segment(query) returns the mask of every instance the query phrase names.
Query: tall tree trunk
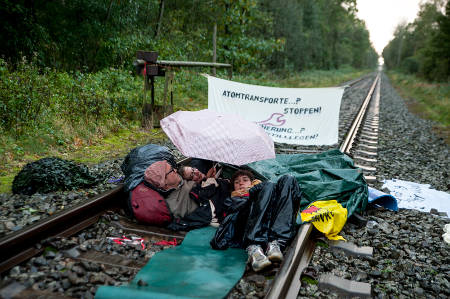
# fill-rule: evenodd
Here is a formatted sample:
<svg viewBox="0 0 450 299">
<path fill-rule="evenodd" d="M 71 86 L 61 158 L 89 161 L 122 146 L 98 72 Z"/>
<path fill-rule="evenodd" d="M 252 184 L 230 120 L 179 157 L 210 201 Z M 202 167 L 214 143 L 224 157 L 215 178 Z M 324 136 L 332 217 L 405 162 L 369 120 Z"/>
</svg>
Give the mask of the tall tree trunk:
<svg viewBox="0 0 450 299">
<path fill-rule="evenodd" d="M 227 37 L 231 35 L 228 22 L 225 19 L 224 26 L 224 37 Z M 230 8 L 230 6 L 227 2 L 225 5 L 225 15 L 228 15 Z M 227 44 L 223 45 L 223 46 L 225 50 L 229 50 L 229 46 Z"/>
<path fill-rule="evenodd" d="M 105 19 L 105 23 L 104 21 L 105 25 L 109 19 L 110 15 L 113 2 L 113 0 L 110 0 L 109 6 L 108 7 L 107 14 Z"/>
<path fill-rule="evenodd" d="M 148 2 L 147 11 L 145 24 L 148 25 L 149 18 L 150 12 L 150 7 L 152 0 L 148 0 Z"/>
<path fill-rule="evenodd" d="M 399 47 L 398 49 L 396 65 L 397 68 L 400 67 L 401 59 L 402 50 L 403 42 L 403 31 L 400 35 Z"/>
<path fill-rule="evenodd" d="M 160 0 L 159 11 L 159 18 L 157 26 L 155 31 L 154 38 L 157 38 L 159 36 L 162 22 L 164 10 L 164 0 Z"/>
</svg>

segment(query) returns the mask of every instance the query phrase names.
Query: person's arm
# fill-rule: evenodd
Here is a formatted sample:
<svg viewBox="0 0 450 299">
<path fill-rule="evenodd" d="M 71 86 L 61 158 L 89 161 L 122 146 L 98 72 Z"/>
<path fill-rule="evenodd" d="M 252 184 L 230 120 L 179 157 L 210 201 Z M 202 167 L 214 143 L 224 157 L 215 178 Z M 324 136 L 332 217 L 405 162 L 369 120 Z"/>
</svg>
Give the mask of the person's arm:
<svg viewBox="0 0 450 299">
<path fill-rule="evenodd" d="M 197 202 L 199 204 L 203 204 L 209 200 L 214 195 L 216 187 L 214 184 L 209 185 L 203 188 L 200 184 L 196 184 L 192 189 L 189 194 L 190 198 Z"/>
<path fill-rule="evenodd" d="M 213 178 L 218 179 L 222 171 L 222 167 L 219 163 L 215 163 L 208 171 L 206 175 L 206 178 Z"/>
<path fill-rule="evenodd" d="M 259 182 L 249 189 L 249 198 L 252 200 L 256 200 L 265 183 L 266 182 Z"/>
</svg>

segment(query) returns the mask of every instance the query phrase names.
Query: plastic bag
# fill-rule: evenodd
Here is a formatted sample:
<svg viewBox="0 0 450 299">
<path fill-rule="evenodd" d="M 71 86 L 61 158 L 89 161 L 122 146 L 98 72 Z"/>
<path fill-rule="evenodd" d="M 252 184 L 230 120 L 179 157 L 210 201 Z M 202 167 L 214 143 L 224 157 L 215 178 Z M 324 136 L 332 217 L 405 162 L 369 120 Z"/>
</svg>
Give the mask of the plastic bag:
<svg viewBox="0 0 450 299">
<path fill-rule="evenodd" d="M 342 205 L 335 200 L 329 200 L 325 201 L 316 201 L 310 204 L 305 210 L 301 211 L 300 215 L 303 222 L 311 222 L 316 228 L 316 229 L 325 234 L 326 237 L 331 240 L 345 240 L 343 237 L 338 235 L 338 234 L 342 229 L 346 222 L 347 218 L 347 209 L 342 207 Z"/>
<path fill-rule="evenodd" d="M 47 193 L 62 190 L 70 190 L 78 188 L 84 188 L 92 186 L 104 180 L 107 174 L 94 173 L 89 170 L 87 166 L 58 158 L 52 157 L 48 157 L 26 164 L 15 177 L 12 184 L 12 192 L 15 194 L 22 194 L 31 195 L 37 192 L 42 193 Z"/>
<path fill-rule="evenodd" d="M 153 144 L 148 144 L 143 146 L 135 148 L 125 157 L 124 161 L 121 166 L 121 170 L 122 170 L 125 176 L 124 185 L 124 191 L 127 192 L 132 190 L 144 180 L 145 171 L 147 167 L 155 162 L 165 160 L 169 162 L 173 166 L 171 167 L 176 167 L 176 163 L 173 156 L 167 147 L 165 147 Z"/>
</svg>

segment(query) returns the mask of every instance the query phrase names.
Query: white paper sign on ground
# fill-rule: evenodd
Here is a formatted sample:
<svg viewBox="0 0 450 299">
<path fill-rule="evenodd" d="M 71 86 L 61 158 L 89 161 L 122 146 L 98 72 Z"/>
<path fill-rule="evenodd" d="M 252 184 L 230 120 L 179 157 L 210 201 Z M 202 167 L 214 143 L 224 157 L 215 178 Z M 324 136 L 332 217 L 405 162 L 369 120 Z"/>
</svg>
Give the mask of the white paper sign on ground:
<svg viewBox="0 0 450 299">
<path fill-rule="evenodd" d="M 397 200 L 399 208 L 414 209 L 425 212 L 429 212 L 432 208 L 436 209 L 440 212 L 446 212 L 449 217 L 450 215 L 450 194 L 430 188 L 430 184 L 422 184 L 394 179 L 392 180 L 384 180 L 383 188 L 389 189 L 391 195 L 393 195 Z"/>
<path fill-rule="evenodd" d="M 319 88 L 280 88 L 251 85 L 208 76 L 208 109 L 223 113 L 237 114 L 246 119 L 257 123 L 262 126 L 274 142 L 302 145 L 330 145 L 338 143 L 338 129 L 340 105 L 345 87 Z"/>
</svg>

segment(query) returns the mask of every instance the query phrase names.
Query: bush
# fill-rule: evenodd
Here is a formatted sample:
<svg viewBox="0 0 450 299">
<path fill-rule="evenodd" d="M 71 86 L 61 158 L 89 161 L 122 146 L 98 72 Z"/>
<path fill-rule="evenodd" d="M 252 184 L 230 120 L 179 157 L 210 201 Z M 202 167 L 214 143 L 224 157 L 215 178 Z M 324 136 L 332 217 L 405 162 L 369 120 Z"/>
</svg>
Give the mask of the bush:
<svg viewBox="0 0 450 299">
<path fill-rule="evenodd" d="M 402 71 L 409 74 L 414 74 L 418 72 L 419 70 L 419 62 L 417 58 L 415 57 L 407 57 L 402 63 Z"/>
<path fill-rule="evenodd" d="M 6 62 L 0 59 L 0 111 L 1 115 L 0 124 L 0 130 L 12 134 L 18 137 L 28 132 L 41 130 L 48 131 L 48 129 L 57 130 L 58 124 L 63 124 L 74 127 L 81 125 L 94 126 L 115 120 L 125 123 L 131 120 L 136 119 L 140 110 L 142 93 L 142 81 L 125 70 L 108 69 L 95 73 L 86 74 L 78 71 L 70 73 L 60 72 L 46 68 L 42 70 L 37 67 L 33 61 L 29 62 L 24 58 L 15 70 L 9 70 Z"/>
</svg>

